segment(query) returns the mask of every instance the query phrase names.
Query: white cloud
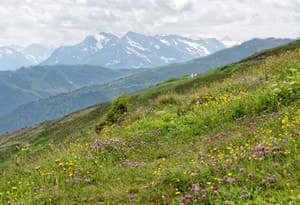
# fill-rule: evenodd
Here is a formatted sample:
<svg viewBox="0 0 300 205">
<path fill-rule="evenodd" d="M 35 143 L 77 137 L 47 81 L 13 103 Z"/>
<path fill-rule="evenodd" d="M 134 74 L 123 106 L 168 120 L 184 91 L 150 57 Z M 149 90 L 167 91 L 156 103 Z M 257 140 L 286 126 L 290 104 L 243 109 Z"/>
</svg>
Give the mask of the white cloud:
<svg viewBox="0 0 300 205">
<path fill-rule="evenodd" d="M 238 40 L 244 40 L 255 37 L 266 37 L 270 36 L 281 37 L 300 37 L 300 0 L 263 0 L 259 1 L 247 0 L 140 0 L 100 0 L 9 0 L 5 0 L 0 2 L 0 24 L 1 28 L 0 39 L 0 44 L 29 44 L 34 42 L 38 42 L 46 44 L 70 44 L 75 43 L 83 39 L 86 35 L 102 31 L 112 32 L 120 35 L 130 30 L 138 32 L 153 34 L 162 33 L 173 33 L 194 36 L 204 36 L 221 37 L 227 35 Z"/>
</svg>

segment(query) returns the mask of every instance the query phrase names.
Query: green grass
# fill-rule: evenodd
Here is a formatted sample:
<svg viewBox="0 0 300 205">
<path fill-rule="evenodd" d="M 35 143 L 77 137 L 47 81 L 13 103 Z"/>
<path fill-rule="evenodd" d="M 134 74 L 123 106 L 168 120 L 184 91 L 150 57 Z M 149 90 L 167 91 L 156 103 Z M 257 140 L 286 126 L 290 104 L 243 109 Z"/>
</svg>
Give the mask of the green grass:
<svg viewBox="0 0 300 205">
<path fill-rule="evenodd" d="M 194 78 L 184 77 L 170 80 L 148 89 L 120 97 L 112 103 L 95 106 L 58 120 L 49 122 L 8 135 L 0 139 L 1 166 L 0 191 L 0 201 L 4 204 L 10 203 L 35 204 L 255 204 L 300 204 L 300 138 L 300 41 L 283 47 L 266 51 L 255 55 L 238 63 L 215 69 Z"/>
</svg>

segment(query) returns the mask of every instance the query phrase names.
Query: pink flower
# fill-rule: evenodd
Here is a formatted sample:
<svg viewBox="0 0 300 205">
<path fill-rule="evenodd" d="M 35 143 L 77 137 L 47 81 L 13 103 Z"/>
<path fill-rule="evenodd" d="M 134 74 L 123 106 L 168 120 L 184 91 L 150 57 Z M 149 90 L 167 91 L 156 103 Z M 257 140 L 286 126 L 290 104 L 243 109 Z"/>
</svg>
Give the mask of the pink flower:
<svg viewBox="0 0 300 205">
<path fill-rule="evenodd" d="M 195 177 L 196 175 L 197 174 L 193 172 L 189 175 L 192 177 Z"/>
<path fill-rule="evenodd" d="M 188 201 L 192 199 L 192 196 L 190 194 L 186 194 L 184 197 L 186 201 Z"/>
<path fill-rule="evenodd" d="M 201 196 L 201 200 L 206 200 L 207 198 L 206 194 L 204 194 Z"/>
<path fill-rule="evenodd" d="M 217 186 L 213 186 L 213 190 L 214 192 L 218 192 L 219 188 Z"/>
<path fill-rule="evenodd" d="M 240 168 L 239 172 L 240 170 L 240 173 L 244 173 L 245 169 L 244 171 L 244 168 Z"/>
<path fill-rule="evenodd" d="M 200 190 L 199 184 L 192 184 L 192 192 L 195 194 L 199 194 Z"/>
<path fill-rule="evenodd" d="M 138 196 L 135 194 L 129 194 L 128 197 L 131 201 L 132 200 L 136 198 Z"/>
<path fill-rule="evenodd" d="M 253 178 L 253 173 L 251 171 L 249 174 L 248 172 L 248 177 L 249 179 Z"/>
<path fill-rule="evenodd" d="M 258 148 L 259 151 L 264 151 L 265 149 L 265 147 L 261 144 L 259 144 L 257 148 Z"/>
</svg>

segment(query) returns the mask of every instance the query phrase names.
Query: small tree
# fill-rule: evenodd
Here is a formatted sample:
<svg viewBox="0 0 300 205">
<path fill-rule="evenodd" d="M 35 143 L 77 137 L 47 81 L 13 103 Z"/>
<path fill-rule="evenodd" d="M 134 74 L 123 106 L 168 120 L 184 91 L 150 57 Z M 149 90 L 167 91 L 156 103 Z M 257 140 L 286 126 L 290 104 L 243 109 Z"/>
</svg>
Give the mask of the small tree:
<svg viewBox="0 0 300 205">
<path fill-rule="evenodd" d="M 111 125 L 118 122 L 125 112 L 126 113 L 128 110 L 128 98 L 126 95 L 122 95 L 120 96 L 112 102 L 110 110 L 107 112 L 102 122 L 96 126 L 96 132 L 99 133 L 100 133 L 104 126 L 109 125 Z"/>
</svg>

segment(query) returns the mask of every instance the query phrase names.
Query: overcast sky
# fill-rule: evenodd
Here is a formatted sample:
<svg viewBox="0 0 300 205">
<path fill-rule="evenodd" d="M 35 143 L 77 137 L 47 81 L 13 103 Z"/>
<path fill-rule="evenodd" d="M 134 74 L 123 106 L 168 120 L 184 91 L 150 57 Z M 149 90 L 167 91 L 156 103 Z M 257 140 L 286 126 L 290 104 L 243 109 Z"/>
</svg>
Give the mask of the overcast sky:
<svg viewBox="0 0 300 205">
<path fill-rule="evenodd" d="M 300 0 L 0 0 L 0 45 L 14 44 L 25 45 L 32 43 L 39 43 L 56 45 L 65 44 L 72 44 L 81 41 L 86 35 L 104 31 L 121 35 L 129 31 L 140 32 L 146 34 L 179 34 L 191 36 L 208 37 L 219 37 L 230 36 L 233 40 L 243 41 L 255 37 L 300 37 Z"/>
</svg>

